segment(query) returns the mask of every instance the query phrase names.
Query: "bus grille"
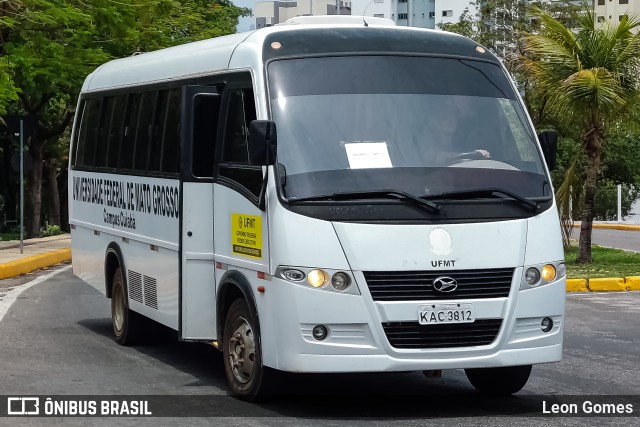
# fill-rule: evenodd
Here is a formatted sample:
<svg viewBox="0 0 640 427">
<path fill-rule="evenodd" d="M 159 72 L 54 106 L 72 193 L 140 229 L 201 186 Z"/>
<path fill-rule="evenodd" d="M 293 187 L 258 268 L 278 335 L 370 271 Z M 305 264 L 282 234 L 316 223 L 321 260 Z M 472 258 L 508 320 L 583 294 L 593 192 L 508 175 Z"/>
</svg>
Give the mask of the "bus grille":
<svg viewBox="0 0 640 427">
<path fill-rule="evenodd" d="M 129 292 L 129 296 L 131 299 L 140 303 L 143 303 L 142 284 L 142 276 L 140 273 L 130 270 L 129 271 L 129 280 L 128 284 Z"/>
<path fill-rule="evenodd" d="M 387 271 L 363 272 L 367 285 L 374 300 L 379 301 L 399 301 L 422 300 L 497 298 L 509 296 L 514 268 L 505 268 L 503 269 L 466 270 L 438 271 Z M 455 279 L 457 283 L 457 289 L 452 292 L 442 293 L 435 290 L 433 286 L 434 279 L 445 276 Z"/>
<path fill-rule="evenodd" d="M 158 309 L 157 296 L 157 284 L 156 279 L 145 275 L 143 276 L 144 292 L 144 303 L 148 306 L 157 310 Z"/>
<path fill-rule="evenodd" d="M 436 325 L 422 325 L 417 322 L 390 322 L 381 324 L 392 347 L 400 349 L 423 349 L 464 347 L 488 345 L 495 340 L 501 326 L 502 319 L 479 319 L 472 323 L 467 323 Z"/>
</svg>

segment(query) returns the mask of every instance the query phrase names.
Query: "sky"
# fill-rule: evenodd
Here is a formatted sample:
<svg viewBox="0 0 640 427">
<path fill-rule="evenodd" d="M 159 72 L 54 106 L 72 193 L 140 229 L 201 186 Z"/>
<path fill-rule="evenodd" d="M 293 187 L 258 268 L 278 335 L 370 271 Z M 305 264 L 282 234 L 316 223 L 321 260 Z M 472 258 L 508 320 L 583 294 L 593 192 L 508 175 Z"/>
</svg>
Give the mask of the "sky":
<svg viewBox="0 0 640 427">
<path fill-rule="evenodd" d="M 237 27 L 238 32 L 248 31 L 252 28 L 249 27 L 255 23 L 255 16 L 239 18 L 239 23 Z M 256 0 L 233 0 L 233 2 L 236 6 L 243 7 L 248 7 L 252 9 L 255 7 Z"/>
</svg>

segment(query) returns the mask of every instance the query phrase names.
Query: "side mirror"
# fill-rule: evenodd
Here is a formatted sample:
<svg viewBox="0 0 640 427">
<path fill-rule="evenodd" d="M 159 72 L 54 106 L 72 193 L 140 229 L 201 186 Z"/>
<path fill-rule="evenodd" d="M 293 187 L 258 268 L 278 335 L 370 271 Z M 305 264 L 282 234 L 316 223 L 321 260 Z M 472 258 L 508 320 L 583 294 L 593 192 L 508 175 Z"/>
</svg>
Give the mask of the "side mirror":
<svg viewBox="0 0 640 427">
<path fill-rule="evenodd" d="M 266 166 L 275 164 L 276 145 L 277 141 L 276 126 L 273 121 L 263 120 L 254 120 L 250 122 L 248 140 L 248 156 L 250 164 L 256 166 Z"/>
<path fill-rule="evenodd" d="M 544 130 L 539 133 L 538 137 L 543 153 L 545 160 L 550 171 L 555 170 L 557 157 L 558 135 L 557 131 L 553 130 Z"/>
</svg>

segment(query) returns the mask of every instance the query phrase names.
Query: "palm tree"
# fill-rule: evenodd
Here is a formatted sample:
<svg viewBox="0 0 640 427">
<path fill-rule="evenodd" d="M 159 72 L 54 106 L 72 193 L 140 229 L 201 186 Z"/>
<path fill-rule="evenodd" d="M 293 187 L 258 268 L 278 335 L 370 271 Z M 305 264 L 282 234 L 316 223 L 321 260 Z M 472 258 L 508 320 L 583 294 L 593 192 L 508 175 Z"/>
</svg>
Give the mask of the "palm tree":
<svg viewBox="0 0 640 427">
<path fill-rule="evenodd" d="M 562 122 L 579 129 L 582 148 L 586 161 L 583 204 L 577 263 L 591 263 L 591 236 L 597 180 L 603 156 L 606 149 L 606 138 L 608 130 L 637 114 L 640 97 L 640 33 L 634 35 L 633 30 L 640 28 L 640 20 L 624 16 L 617 25 L 607 25 L 597 29 L 594 11 L 588 10 L 575 17 L 577 28 L 571 30 L 542 10 L 535 8 L 531 11 L 541 24 L 539 32 L 524 38 L 524 55 L 521 60 L 524 70 L 547 96 L 549 112 Z"/>
</svg>

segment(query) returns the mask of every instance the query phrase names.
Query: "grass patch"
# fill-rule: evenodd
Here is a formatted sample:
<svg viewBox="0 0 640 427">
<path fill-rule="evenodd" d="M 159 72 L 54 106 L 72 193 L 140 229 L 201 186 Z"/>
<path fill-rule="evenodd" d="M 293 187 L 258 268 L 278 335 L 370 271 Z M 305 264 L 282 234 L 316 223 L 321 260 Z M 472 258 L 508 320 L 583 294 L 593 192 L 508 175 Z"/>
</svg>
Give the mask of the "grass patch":
<svg viewBox="0 0 640 427">
<path fill-rule="evenodd" d="M 565 260 L 567 268 L 567 277 L 577 279 L 600 278 L 609 277 L 613 278 L 617 277 L 640 276 L 640 253 L 630 252 L 617 249 L 604 248 L 593 244 L 592 249 L 592 263 L 584 265 L 575 263 L 578 247 L 572 246 L 565 250 Z"/>
<path fill-rule="evenodd" d="M 8 232 L 6 233 L 0 233 L 0 241 L 6 241 L 15 240 L 19 240 L 19 232 Z"/>
</svg>

